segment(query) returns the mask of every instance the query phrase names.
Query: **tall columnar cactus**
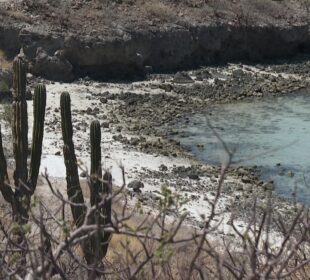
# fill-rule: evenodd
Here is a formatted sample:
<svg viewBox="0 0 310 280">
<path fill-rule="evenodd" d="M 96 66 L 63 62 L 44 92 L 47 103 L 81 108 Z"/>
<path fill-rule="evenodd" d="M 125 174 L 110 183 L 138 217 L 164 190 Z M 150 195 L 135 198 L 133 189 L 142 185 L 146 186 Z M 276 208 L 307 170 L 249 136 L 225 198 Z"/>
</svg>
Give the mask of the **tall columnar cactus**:
<svg viewBox="0 0 310 280">
<path fill-rule="evenodd" d="M 2 145 L 2 139 L 0 139 L 0 183 L 1 191 L 5 199 L 13 205 L 14 214 L 18 217 L 17 221 L 25 224 L 28 220 L 28 214 L 27 214 L 31 196 L 35 190 L 38 176 L 41 159 L 44 128 L 44 122 L 46 102 L 46 90 L 44 85 L 38 85 L 35 89 L 33 108 L 34 116 L 33 136 L 31 161 L 29 175 L 27 166 L 28 150 L 28 121 L 26 95 L 26 66 L 18 56 L 13 62 L 14 78 L 14 88 L 12 109 L 13 109 L 12 127 L 13 145 L 13 149 L 15 161 L 15 168 L 14 175 L 15 189 L 14 193 L 9 185 L 7 172 L 7 168 Z"/>
<path fill-rule="evenodd" d="M 110 173 L 106 172 L 102 179 L 101 156 L 101 133 L 99 121 L 95 121 L 91 123 L 90 133 L 91 149 L 91 170 L 89 186 L 90 186 L 90 201 L 92 206 L 98 206 L 93 215 L 89 216 L 87 222 L 89 224 L 98 224 L 100 227 L 111 223 L 111 200 L 108 196 L 112 190 L 112 177 Z M 86 213 L 86 209 L 75 204 L 84 204 L 84 200 L 78 177 L 78 168 L 74 148 L 73 139 L 72 141 L 73 133 L 71 115 L 70 95 L 65 91 L 61 96 L 61 103 L 62 130 L 64 145 L 64 156 L 66 168 L 67 180 L 67 189 L 69 200 L 75 203 L 71 205 L 72 214 L 76 225 L 79 227 L 83 224 Z M 99 262 L 106 255 L 111 234 L 100 230 L 90 240 L 83 242 L 82 247 L 86 261 L 89 265 L 93 265 Z M 104 200 L 104 203 L 100 203 Z"/>
<path fill-rule="evenodd" d="M 100 123 L 97 121 L 92 121 L 90 129 L 91 153 L 91 158 L 90 189 L 90 200 L 92 206 L 97 205 L 97 211 L 92 218 L 92 224 L 106 225 L 111 223 L 111 200 L 107 199 L 102 207 L 98 207 L 100 202 L 110 194 L 112 189 L 112 175 L 108 172 L 105 173 L 104 178 L 102 178 L 101 157 L 101 134 Z M 98 232 L 91 241 L 91 257 L 93 258 L 93 262 L 96 260 L 100 260 L 106 255 L 111 234 L 103 232 Z"/>
<path fill-rule="evenodd" d="M 28 153 L 28 117 L 27 113 L 26 90 L 26 67 L 24 63 L 18 58 L 16 58 L 13 63 L 14 77 L 14 92 L 13 96 L 14 100 L 12 105 L 13 109 L 13 121 L 12 125 L 13 145 L 16 168 L 14 174 L 15 185 L 17 188 L 17 195 L 23 195 L 28 193 L 27 189 L 25 185 L 28 179 L 27 159 Z"/>
<path fill-rule="evenodd" d="M 101 148 L 100 144 L 101 140 L 101 135 L 100 124 L 98 121 L 94 121 L 91 123 L 90 130 L 91 152 L 91 167 L 90 174 L 91 184 L 90 195 L 91 205 L 93 205 L 97 204 L 100 200 L 100 195 L 98 194 L 102 193 L 102 183 L 101 154 Z"/>
<path fill-rule="evenodd" d="M 44 85 L 41 84 L 35 87 L 33 102 L 34 104 L 34 120 L 32 140 L 31 159 L 30 169 L 29 174 L 29 182 L 28 184 L 31 188 L 32 192 L 33 192 L 37 183 L 40 165 L 41 162 L 42 146 L 44 130 L 44 121 L 46 102 L 46 89 Z"/>
<path fill-rule="evenodd" d="M 61 112 L 61 116 L 62 132 L 64 144 L 63 151 L 66 169 L 67 191 L 68 197 L 71 202 L 78 204 L 84 204 L 84 200 L 82 192 L 79 181 L 78 168 L 73 141 L 73 132 L 71 116 L 71 101 L 70 96 L 68 92 L 62 92 L 60 102 Z M 79 227 L 83 224 L 85 216 L 85 207 L 81 206 L 76 206 L 71 203 L 71 210 L 75 224 Z"/>
</svg>

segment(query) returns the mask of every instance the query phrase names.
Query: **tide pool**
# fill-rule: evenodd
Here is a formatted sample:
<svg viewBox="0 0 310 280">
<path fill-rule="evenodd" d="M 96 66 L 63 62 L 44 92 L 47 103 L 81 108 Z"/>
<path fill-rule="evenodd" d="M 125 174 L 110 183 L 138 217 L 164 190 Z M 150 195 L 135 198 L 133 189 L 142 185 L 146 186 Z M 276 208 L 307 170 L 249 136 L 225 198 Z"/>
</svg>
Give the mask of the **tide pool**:
<svg viewBox="0 0 310 280">
<path fill-rule="evenodd" d="M 308 94 L 297 94 L 249 102 L 242 102 L 214 106 L 203 113 L 195 114 L 185 118 L 175 126 L 179 133 L 173 137 L 181 142 L 181 145 L 191 152 L 199 159 L 212 164 L 220 164 L 227 159 L 227 154 L 216 134 L 223 140 L 229 149 L 234 153 L 233 160 L 233 165 L 251 166 L 256 165 L 261 167 L 263 180 L 274 180 L 275 190 L 279 195 L 289 198 L 295 198 L 306 205 L 310 206 L 310 93 Z"/>
</svg>

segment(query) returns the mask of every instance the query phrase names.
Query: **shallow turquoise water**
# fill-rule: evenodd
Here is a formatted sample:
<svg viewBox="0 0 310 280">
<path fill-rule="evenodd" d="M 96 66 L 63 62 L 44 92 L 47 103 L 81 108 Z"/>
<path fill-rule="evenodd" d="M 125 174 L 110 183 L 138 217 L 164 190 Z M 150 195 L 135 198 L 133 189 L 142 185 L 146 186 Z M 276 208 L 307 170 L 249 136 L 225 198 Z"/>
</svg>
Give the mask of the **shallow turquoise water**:
<svg viewBox="0 0 310 280">
<path fill-rule="evenodd" d="M 310 206 L 310 94 L 298 94 L 291 96 L 281 97 L 252 102 L 242 102 L 217 106 L 204 113 L 188 116 L 177 125 L 178 135 L 174 137 L 187 149 L 191 151 L 198 159 L 214 164 L 219 164 L 227 159 L 227 155 L 224 150 L 222 145 L 215 135 L 214 130 L 219 134 L 231 151 L 235 151 L 233 161 L 237 165 L 253 165 L 262 166 L 262 180 L 274 180 L 277 194 L 290 198 L 296 194 L 296 199 Z M 197 147 L 197 145 L 203 145 L 203 147 Z"/>
</svg>

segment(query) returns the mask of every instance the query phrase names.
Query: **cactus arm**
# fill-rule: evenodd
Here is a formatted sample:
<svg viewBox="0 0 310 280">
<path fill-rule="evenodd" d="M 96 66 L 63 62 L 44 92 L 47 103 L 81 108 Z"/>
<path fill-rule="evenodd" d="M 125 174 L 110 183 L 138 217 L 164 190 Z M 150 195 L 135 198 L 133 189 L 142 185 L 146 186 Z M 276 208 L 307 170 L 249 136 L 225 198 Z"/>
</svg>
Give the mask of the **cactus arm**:
<svg viewBox="0 0 310 280">
<path fill-rule="evenodd" d="M 73 137 L 73 132 L 71 114 L 71 102 L 69 93 L 65 92 L 61 94 L 60 102 L 61 112 L 61 118 L 62 130 L 64 145 L 63 151 L 65 164 L 66 168 L 67 192 L 69 200 L 74 203 L 84 205 L 84 200 L 82 192 L 79 181 L 78 169 L 72 137 Z M 78 206 L 71 204 L 71 210 L 73 218 L 75 223 L 78 227 L 82 225 L 84 221 L 85 217 L 85 206 Z"/>
<path fill-rule="evenodd" d="M 94 121 L 91 123 L 90 130 L 91 152 L 91 162 L 90 181 L 91 179 L 90 186 L 90 196 L 91 204 L 92 206 L 96 204 L 101 200 L 101 196 L 100 194 L 102 191 L 102 182 L 101 177 L 102 179 L 101 158 L 101 134 L 100 125 L 99 121 Z"/>
<path fill-rule="evenodd" d="M 26 90 L 26 67 L 19 58 L 16 58 L 13 63 L 14 75 L 14 91 L 13 98 L 14 96 L 13 109 L 13 122 L 12 126 L 13 136 L 14 156 L 15 156 L 16 169 L 14 174 L 15 184 L 17 188 L 18 192 L 24 193 L 28 192 L 24 184 L 27 183 L 28 172 L 27 167 L 28 143 L 28 117 L 27 113 Z"/>
<path fill-rule="evenodd" d="M 39 171 L 41 160 L 42 149 L 42 145 L 44 130 L 45 106 L 46 108 L 46 89 L 44 85 L 37 85 L 34 92 L 33 105 L 33 114 L 34 118 L 33 135 L 32 140 L 31 159 L 29 175 L 29 180 L 28 185 L 31 189 L 33 194 L 35 190 L 37 182 Z"/>
<path fill-rule="evenodd" d="M 104 225 L 111 224 L 112 222 L 111 213 L 112 215 L 112 203 L 110 195 L 112 194 L 112 176 L 110 172 L 106 171 L 103 177 L 103 187 L 102 192 L 104 196 L 105 198 L 106 196 L 106 202 L 102 210 L 103 217 L 104 217 L 102 222 Z M 100 246 L 101 250 L 100 255 L 103 257 L 105 257 L 107 253 L 109 242 L 111 238 L 111 233 L 108 233 L 104 232 L 103 235 Z"/>
<path fill-rule="evenodd" d="M 29 217 L 28 215 L 28 211 L 30 203 L 30 191 L 27 185 L 28 177 L 27 159 L 28 155 L 28 120 L 26 96 L 26 67 L 20 58 L 16 57 L 13 62 L 14 77 L 13 78 L 13 86 L 14 90 L 13 95 L 14 100 L 12 105 L 13 109 L 13 121 L 12 125 L 13 145 L 15 161 L 14 181 L 16 189 L 14 193 L 13 209 L 14 215 L 18 222 L 22 224 L 27 223 Z"/>
<path fill-rule="evenodd" d="M 26 67 L 24 63 L 17 57 L 16 57 L 13 62 L 13 68 L 14 72 L 13 83 L 14 90 L 13 95 L 14 99 L 19 99 L 20 97 L 24 97 L 25 99 L 26 87 Z"/>
<path fill-rule="evenodd" d="M 9 180 L 7 170 L 7 163 L 4 155 L 2 142 L 1 127 L 0 125 L 0 190 L 5 200 L 10 203 L 13 203 L 13 200 L 14 194 L 10 186 L 9 185 Z"/>
<path fill-rule="evenodd" d="M 96 205 L 98 208 L 98 204 L 104 199 L 104 204 L 99 208 L 97 210 L 91 218 L 89 222 L 100 225 L 105 225 L 111 223 L 111 201 L 109 197 L 112 187 L 112 175 L 107 171 L 102 179 L 101 156 L 101 134 L 100 123 L 97 121 L 92 121 L 90 128 L 91 156 L 90 181 L 89 185 L 90 187 L 90 201 L 92 206 Z M 111 234 L 103 231 L 98 231 L 97 234 L 92 237 L 90 243 L 84 251 L 85 257 L 88 263 L 93 265 L 101 261 L 103 257 L 105 257 L 107 252 Z"/>
</svg>

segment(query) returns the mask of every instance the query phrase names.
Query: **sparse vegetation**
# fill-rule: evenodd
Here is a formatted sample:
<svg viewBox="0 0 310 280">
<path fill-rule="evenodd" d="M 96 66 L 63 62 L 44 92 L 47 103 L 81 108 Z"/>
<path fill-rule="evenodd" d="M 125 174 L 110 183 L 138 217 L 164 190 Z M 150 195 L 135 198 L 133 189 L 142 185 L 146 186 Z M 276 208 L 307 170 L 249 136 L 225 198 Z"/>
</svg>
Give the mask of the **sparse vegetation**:
<svg viewBox="0 0 310 280">
<path fill-rule="evenodd" d="M 0 81 L 0 93 L 5 93 L 9 92 L 10 89 L 9 88 L 5 81 Z"/>
<path fill-rule="evenodd" d="M 3 107 L 3 113 L 1 117 L 8 125 L 11 125 L 12 119 L 12 108 L 11 104 L 4 104 L 2 105 Z"/>
<path fill-rule="evenodd" d="M 170 0 L 130 0 L 116 1 L 110 0 L 98 1 L 41 1 L 27 0 L 20 3 L 15 3 L 14 7 L 8 10 L 7 15 L 15 20 L 35 22 L 31 18 L 27 17 L 27 13 L 30 13 L 36 17 L 36 21 L 41 21 L 53 28 L 64 28 L 85 33 L 96 30 L 105 33 L 114 30 L 113 24 L 117 24 L 126 28 L 133 26 L 141 27 L 151 25 L 155 26 L 164 23 L 170 23 L 181 22 L 188 23 L 192 22 L 203 23 L 207 21 L 214 21 L 236 23 L 242 17 L 252 24 L 260 22 L 266 24 L 271 24 L 276 22 L 280 24 L 301 24 L 305 19 L 305 8 L 304 4 L 306 0 L 284 0 L 280 1 L 266 0 L 255 0 L 251 1 L 243 0 L 238 0 L 234 1 L 228 0 L 182 0 L 178 1 Z"/>
<path fill-rule="evenodd" d="M 3 50 L 0 49 L 0 69 L 5 70 L 12 69 L 12 61 L 8 60 Z"/>
<path fill-rule="evenodd" d="M 221 238 L 215 239 L 217 230 L 222 224 L 218 210 L 218 200 L 221 196 L 221 190 L 226 167 L 221 174 L 217 195 L 210 203 L 211 211 L 205 218 L 203 227 L 199 229 L 186 224 L 185 220 L 187 213 L 181 211 L 184 199 L 165 186 L 160 193 L 159 208 L 152 212 L 146 211 L 138 204 L 133 207 L 127 205 L 127 194 L 124 188 L 116 190 L 112 196 L 105 197 L 98 203 L 98 210 L 113 201 L 112 218 L 111 225 L 91 224 L 84 223 L 79 228 L 73 227 L 67 208 L 72 203 L 63 196 L 61 190 L 54 189 L 46 174 L 45 178 L 52 194 L 51 199 L 56 199 L 56 204 L 51 208 L 41 199 L 35 197 L 31 206 L 29 225 L 22 227 L 24 237 L 27 242 L 27 248 L 17 248 L 13 238 L 16 225 L 10 221 L 9 214 L 2 213 L 0 228 L 5 242 L 0 247 L 0 252 L 3 257 L 1 277 L 27 275 L 28 279 L 48 278 L 55 273 L 60 275 L 64 279 L 95 279 L 95 275 L 102 279 L 226 279 L 306 279 L 309 262 L 309 210 L 299 207 L 289 220 L 284 223 L 284 217 L 272 210 L 270 202 L 264 209 L 258 209 L 255 202 L 250 220 L 243 230 L 239 228 L 233 216 L 228 226 L 231 232 Z M 104 266 L 84 264 L 79 245 L 89 242 L 98 232 L 113 235 L 106 258 L 103 260 Z M 83 205 L 89 214 L 94 208 L 86 203 Z M 27 257 L 27 263 L 22 263 L 18 252 Z M 169 221 L 172 213 L 176 215 L 173 222 Z"/>
<path fill-rule="evenodd" d="M 99 121 L 92 121 L 88 130 L 81 121 L 78 130 L 82 133 L 81 126 L 90 134 L 90 174 L 84 172 L 85 179 L 80 179 L 78 171 L 79 167 L 74 144 L 73 123 L 77 118 L 71 116 L 71 99 L 68 92 L 62 92 L 60 99 L 60 108 L 49 108 L 53 133 L 61 118 L 64 160 L 66 171 L 66 182 L 56 187 L 47 172 L 39 177 L 44 128 L 46 100 L 46 90 L 44 85 L 36 86 L 34 96 L 34 119 L 30 166 L 28 171 L 28 121 L 26 97 L 26 72 L 24 63 L 18 57 L 12 64 L 0 49 L 1 69 L 14 69 L 14 97 L 13 106 L 5 105 L 1 118 L 12 126 L 15 170 L 8 166 L 0 131 L 0 246 L 0 279 L 102 279 L 142 280 L 153 279 L 163 280 L 234 279 L 255 280 L 266 279 L 308 279 L 310 271 L 310 210 L 295 202 L 289 211 L 273 208 L 272 185 L 260 185 L 263 199 L 255 197 L 247 199 L 247 218 L 241 221 L 235 216 L 234 208 L 239 206 L 240 193 L 247 195 L 260 186 L 254 184 L 247 193 L 243 192 L 243 184 L 238 192 L 232 187 L 229 191 L 234 199 L 227 221 L 221 202 L 227 175 L 230 170 L 233 154 L 227 149 L 223 140 L 217 135 L 219 141 L 223 144 L 228 160 L 211 175 L 205 185 L 213 183 L 212 195 L 197 198 L 206 203 L 205 213 L 194 221 L 185 207 L 190 198 L 171 188 L 161 174 L 158 180 L 161 184 L 152 195 L 152 204 L 143 205 L 144 197 L 140 190 L 128 190 L 125 178 L 125 167 L 120 166 L 123 186 L 112 186 L 112 176 L 108 170 L 102 171 L 101 126 Z M 294 1 L 287 0 L 279 1 L 264 0 L 246 1 L 163 0 L 83 1 L 40 1 L 28 0 L 8 13 L 15 19 L 24 19 L 26 13 L 31 13 L 38 22 L 43 19 L 54 27 L 74 29 L 87 33 L 96 25 L 99 33 L 106 28 L 105 23 L 122 34 L 126 24 L 151 24 L 171 23 L 187 26 L 184 22 L 190 17 L 202 23 L 208 18 L 230 22 L 240 26 L 253 24 L 263 18 L 268 24 L 279 17 L 284 22 L 286 14 L 280 8 L 289 9 Z M 240 98 L 235 91 L 229 92 L 229 88 L 240 92 L 244 98 L 256 91 L 262 94 L 275 89 L 274 93 L 280 91 L 274 74 L 269 76 L 266 71 L 262 74 L 256 69 L 242 66 L 230 74 L 222 73 L 200 75 L 198 86 L 207 80 L 215 80 L 207 84 L 207 94 L 201 98 L 199 87 L 192 89 L 191 94 L 182 94 L 183 84 L 161 82 L 157 88 L 160 94 L 147 94 L 139 99 L 142 94 L 129 91 L 122 91 L 120 101 L 128 126 L 142 134 L 142 125 L 132 117 L 141 109 L 154 120 L 148 131 L 158 129 L 155 124 L 163 123 L 168 119 L 163 112 L 171 109 L 170 102 L 177 108 L 196 99 L 203 108 L 207 103 L 202 103 L 213 95 L 220 101 L 230 102 L 234 99 L 222 100 L 224 90 L 229 98 Z M 101 97 L 100 91 L 101 105 L 114 107 L 105 115 L 105 128 L 110 134 L 113 128 L 120 133 L 125 126 L 116 107 L 117 98 L 114 92 Z M 157 148 L 166 145 L 156 134 L 152 135 L 139 146 Z M 189 189 L 193 180 L 199 181 L 204 173 L 199 166 L 197 172 L 183 171 Z M 290 87 L 286 85 L 287 79 L 280 74 L 282 87 L 290 91 L 293 85 L 296 90 L 300 81 L 296 78 Z M 163 111 L 154 111 L 145 104 L 158 97 L 157 105 Z M 35 194 L 38 184 L 49 192 L 46 197 Z M 94 116 L 100 110 L 83 107 L 83 117 L 89 112 Z M 120 138 L 138 147 L 140 139 L 128 139 L 119 134 Z M 116 115 L 114 119 L 116 126 L 111 128 L 107 115 L 112 113 Z M 251 180 L 243 169 L 243 180 L 250 184 Z M 0 90 L 7 91 L 9 86 L 0 81 Z M 175 172 L 162 165 L 158 168 L 167 173 Z M 246 81 L 251 85 L 243 92 L 238 88 L 245 85 Z M 88 17 L 88 12 L 95 10 L 96 17 Z M 235 90 L 234 75 L 238 78 L 238 86 Z M 170 115 L 180 115 L 178 111 L 171 110 Z M 221 77 L 227 74 L 227 81 L 225 85 Z M 295 21 L 290 17 L 290 22 L 299 22 L 300 14 Z M 195 84 L 197 76 L 189 80 Z M 91 82 L 87 81 L 87 91 Z M 157 84 L 147 84 L 150 88 Z"/>
</svg>

